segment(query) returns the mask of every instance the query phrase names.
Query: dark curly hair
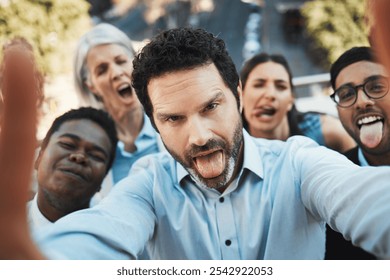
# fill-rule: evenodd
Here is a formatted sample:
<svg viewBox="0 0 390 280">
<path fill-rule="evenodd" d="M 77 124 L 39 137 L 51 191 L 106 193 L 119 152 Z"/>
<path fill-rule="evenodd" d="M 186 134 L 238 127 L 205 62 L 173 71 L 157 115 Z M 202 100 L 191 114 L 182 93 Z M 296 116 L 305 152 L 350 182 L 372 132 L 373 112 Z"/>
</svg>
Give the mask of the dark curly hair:
<svg viewBox="0 0 390 280">
<path fill-rule="evenodd" d="M 133 62 L 134 69 L 132 75 L 132 84 L 138 97 L 144 108 L 145 112 L 149 117 L 155 129 L 157 130 L 153 117 L 153 107 L 148 94 L 147 87 L 151 79 L 162 76 L 164 74 L 182 70 L 192 69 L 214 63 L 220 74 L 224 82 L 233 93 L 237 101 L 238 107 L 240 106 L 239 97 L 237 89 L 239 82 L 239 77 L 234 63 L 227 51 L 224 41 L 210 33 L 202 29 L 184 28 L 178 28 L 161 32 L 148 43 L 135 58 Z"/>
</svg>

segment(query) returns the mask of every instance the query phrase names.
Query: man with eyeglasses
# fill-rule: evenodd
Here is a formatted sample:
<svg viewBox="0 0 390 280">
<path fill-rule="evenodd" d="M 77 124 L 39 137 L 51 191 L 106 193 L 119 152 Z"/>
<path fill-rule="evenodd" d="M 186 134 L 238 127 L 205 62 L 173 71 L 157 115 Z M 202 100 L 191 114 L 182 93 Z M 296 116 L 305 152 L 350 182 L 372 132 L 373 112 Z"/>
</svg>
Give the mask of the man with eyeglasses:
<svg viewBox="0 0 390 280">
<path fill-rule="evenodd" d="M 332 88 L 336 91 L 330 96 L 337 105 L 337 111 L 342 124 L 351 137 L 355 140 L 358 145 L 354 148 L 343 154 L 356 164 L 362 166 L 369 166 L 390 165 L 390 125 L 388 116 L 390 116 L 390 101 L 388 76 L 384 66 L 377 62 L 375 55 L 372 49 L 368 47 L 354 47 L 343 53 L 333 64 L 330 71 Z M 374 257 L 361 249 L 352 245 L 352 243 L 344 239 L 341 234 L 332 230 L 328 226 L 327 235 L 327 242 L 326 259 L 374 259 Z"/>
</svg>

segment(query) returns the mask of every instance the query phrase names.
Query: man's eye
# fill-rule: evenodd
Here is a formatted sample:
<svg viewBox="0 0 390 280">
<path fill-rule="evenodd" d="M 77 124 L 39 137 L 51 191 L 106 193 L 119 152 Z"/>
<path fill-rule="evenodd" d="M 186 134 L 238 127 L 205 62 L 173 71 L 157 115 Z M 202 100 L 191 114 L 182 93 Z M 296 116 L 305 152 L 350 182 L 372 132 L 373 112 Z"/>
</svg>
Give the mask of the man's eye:
<svg viewBox="0 0 390 280">
<path fill-rule="evenodd" d="M 210 103 L 207 107 L 206 105 L 205 111 L 210 111 L 215 109 L 218 105 L 217 103 Z"/>
<path fill-rule="evenodd" d="M 180 120 L 181 119 L 180 116 L 169 116 L 171 117 L 167 117 L 166 120 L 166 121 L 171 122 L 176 122 Z"/>
<path fill-rule="evenodd" d="M 95 160 L 100 162 L 104 162 L 106 161 L 105 157 L 104 157 L 99 154 L 90 154 L 90 157 Z"/>
<path fill-rule="evenodd" d="M 347 88 L 340 90 L 338 93 L 339 100 L 344 101 L 345 101 L 349 99 L 354 98 L 355 94 L 356 94 L 354 90 L 351 88 Z"/>
<path fill-rule="evenodd" d="M 379 93 L 383 92 L 388 89 L 387 88 L 386 84 L 380 81 L 376 81 L 369 84 L 367 84 L 366 88 L 368 89 L 366 90 L 370 92 L 368 93 Z"/>
<path fill-rule="evenodd" d="M 64 148 L 67 149 L 72 149 L 76 146 L 74 144 L 66 142 L 59 142 L 59 145 Z"/>
</svg>

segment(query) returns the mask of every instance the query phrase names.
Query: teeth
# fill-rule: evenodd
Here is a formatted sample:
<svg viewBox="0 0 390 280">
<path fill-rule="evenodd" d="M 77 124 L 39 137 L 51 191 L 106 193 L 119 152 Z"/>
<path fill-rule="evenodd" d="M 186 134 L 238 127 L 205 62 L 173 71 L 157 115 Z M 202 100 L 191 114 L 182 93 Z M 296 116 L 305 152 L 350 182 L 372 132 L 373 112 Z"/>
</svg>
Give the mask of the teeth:
<svg viewBox="0 0 390 280">
<path fill-rule="evenodd" d="M 359 120 L 358 121 L 358 125 L 361 125 L 370 123 L 380 120 L 382 120 L 382 118 L 378 116 L 368 116 L 370 117 L 365 117 Z"/>
<path fill-rule="evenodd" d="M 124 84 L 122 85 L 118 88 L 118 91 L 120 91 L 129 87 L 131 86 L 128 84 Z"/>
</svg>

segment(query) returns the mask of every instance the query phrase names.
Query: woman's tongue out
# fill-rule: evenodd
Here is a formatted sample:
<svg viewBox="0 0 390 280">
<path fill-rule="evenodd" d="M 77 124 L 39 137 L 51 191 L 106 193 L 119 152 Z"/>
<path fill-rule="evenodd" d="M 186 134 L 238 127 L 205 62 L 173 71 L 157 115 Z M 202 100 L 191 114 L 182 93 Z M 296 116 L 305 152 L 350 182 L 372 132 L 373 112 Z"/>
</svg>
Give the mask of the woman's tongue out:
<svg viewBox="0 0 390 280">
<path fill-rule="evenodd" d="M 223 171 L 225 166 L 224 158 L 223 153 L 221 150 L 217 150 L 219 151 L 212 152 L 206 155 L 194 157 L 194 161 L 196 168 L 201 176 L 204 178 L 208 179 L 216 177 L 222 174 Z"/>
</svg>

